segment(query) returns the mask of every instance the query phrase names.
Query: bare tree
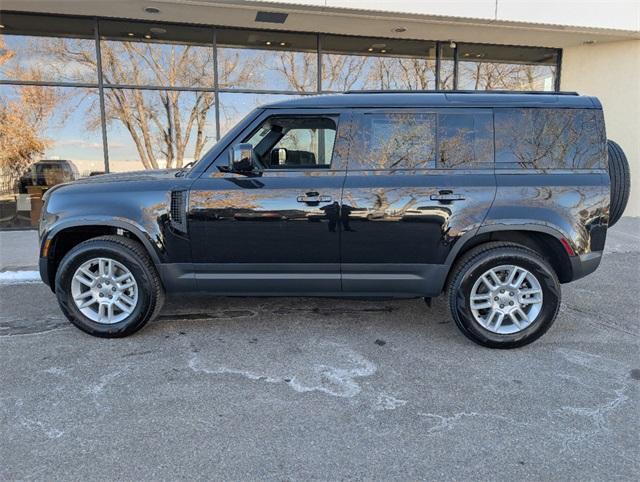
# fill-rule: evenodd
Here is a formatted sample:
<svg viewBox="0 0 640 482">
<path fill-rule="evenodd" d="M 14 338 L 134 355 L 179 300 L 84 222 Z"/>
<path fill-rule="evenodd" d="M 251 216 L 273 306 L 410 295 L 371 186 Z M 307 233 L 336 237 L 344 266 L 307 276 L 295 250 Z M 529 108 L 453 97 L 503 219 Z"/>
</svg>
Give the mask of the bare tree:
<svg viewBox="0 0 640 482">
<path fill-rule="evenodd" d="M 334 54 L 326 54 L 323 56 L 322 81 L 322 86 L 323 90 L 336 91 L 346 91 L 352 89 L 357 84 L 366 68 L 367 60 L 367 56 L 354 56 Z"/>
<path fill-rule="evenodd" d="M 435 85 L 435 61 L 423 58 L 413 58 L 373 57 L 373 64 L 368 77 L 368 83 L 377 88 L 385 89 L 424 90 L 433 89 Z"/>
<path fill-rule="evenodd" d="M 0 102 L 0 169 L 5 182 L 10 186 L 19 178 L 26 168 L 36 161 L 38 156 L 43 154 L 50 141 L 43 136 L 43 132 L 61 97 L 59 91 L 55 88 L 24 85 L 6 88 L 14 89 L 15 96 L 12 100 L 8 96 Z M 27 78 L 32 81 L 41 79 L 41 73 L 34 68 L 26 70 L 16 66 L 7 75 L 14 78 Z M 15 52 L 5 48 L 4 40 L 0 35 L 0 66 L 5 65 L 15 56 Z"/>
<path fill-rule="evenodd" d="M 215 134 L 206 132 L 207 119 L 215 104 L 214 93 L 206 91 L 188 91 L 156 89 L 148 90 L 107 88 L 104 92 L 107 122 L 119 122 L 126 128 L 136 149 L 140 161 L 146 169 L 181 167 L 188 154 L 187 149 L 192 148 L 190 155 L 195 159 L 199 158 L 206 144 Z M 209 47 L 177 44 L 162 44 L 124 41 L 103 41 L 101 47 L 104 84 L 166 87 L 213 87 L 213 52 Z M 95 71 L 97 64 L 95 57 L 67 39 L 51 39 L 48 49 L 50 56 L 62 62 L 72 62 L 89 67 Z M 228 58 L 220 64 L 219 79 L 222 87 L 232 82 L 237 83 L 249 75 L 251 66 L 232 58 Z M 100 121 L 99 115 L 93 115 L 89 121 L 89 127 L 98 128 Z"/>
<path fill-rule="evenodd" d="M 265 68 L 280 73 L 287 79 L 293 90 L 300 92 L 307 92 L 316 90 L 317 76 L 317 69 L 316 54 L 307 52 L 277 51 L 275 58 L 275 63 L 272 56 L 264 56 Z"/>
<path fill-rule="evenodd" d="M 462 87 L 477 90 L 544 90 L 544 81 L 552 75 L 551 67 L 527 64 L 516 64 L 492 62 L 469 62 L 461 61 L 459 65 L 459 83 Z"/>
</svg>

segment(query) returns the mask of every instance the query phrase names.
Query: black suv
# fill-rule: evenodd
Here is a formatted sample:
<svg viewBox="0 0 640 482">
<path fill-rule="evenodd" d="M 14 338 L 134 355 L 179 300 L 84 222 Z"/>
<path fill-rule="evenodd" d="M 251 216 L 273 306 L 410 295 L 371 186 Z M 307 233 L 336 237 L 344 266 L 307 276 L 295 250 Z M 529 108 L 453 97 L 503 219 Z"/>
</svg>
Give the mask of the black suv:
<svg viewBox="0 0 640 482">
<path fill-rule="evenodd" d="M 481 345 L 504 348 L 522 346 L 540 337 L 553 323 L 560 305 L 560 285 L 592 273 L 601 261 L 607 228 L 623 213 L 628 193 L 628 165 L 617 144 L 606 141 L 602 109 L 598 99 L 570 94 L 444 93 L 377 93 L 367 92 L 302 98 L 264 106 L 250 113 L 190 169 L 105 175 L 55 187 L 48 192 L 40 226 L 40 270 L 43 281 L 53 289 L 67 318 L 81 329 L 96 336 L 115 337 L 133 334 L 159 312 L 166 292 L 199 291 L 217 295 L 295 296 L 434 297 L 446 291 L 454 320 L 465 335 Z"/>
</svg>

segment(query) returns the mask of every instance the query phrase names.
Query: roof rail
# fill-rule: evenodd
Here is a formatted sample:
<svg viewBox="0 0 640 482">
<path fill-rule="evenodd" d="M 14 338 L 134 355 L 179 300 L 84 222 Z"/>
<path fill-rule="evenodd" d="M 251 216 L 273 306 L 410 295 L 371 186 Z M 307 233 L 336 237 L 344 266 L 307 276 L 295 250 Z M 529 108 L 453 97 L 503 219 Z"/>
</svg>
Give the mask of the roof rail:
<svg viewBox="0 0 640 482">
<path fill-rule="evenodd" d="M 465 94 L 516 94 L 539 95 L 559 95 L 578 96 L 578 92 L 568 91 L 526 91 L 504 90 L 403 90 L 399 89 L 389 90 L 380 90 L 373 89 L 369 90 L 348 90 L 342 93 L 349 94 L 400 93 L 402 94 L 423 93 Z"/>
</svg>

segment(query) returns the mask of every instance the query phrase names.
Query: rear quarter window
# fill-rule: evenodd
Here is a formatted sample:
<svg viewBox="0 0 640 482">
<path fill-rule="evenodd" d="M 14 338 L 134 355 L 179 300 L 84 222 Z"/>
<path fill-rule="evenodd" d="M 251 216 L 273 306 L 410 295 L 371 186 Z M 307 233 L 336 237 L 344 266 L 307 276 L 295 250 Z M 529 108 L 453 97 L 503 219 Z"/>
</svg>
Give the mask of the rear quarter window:
<svg viewBox="0 0 640 482">
<path fill-rule="evenodd" d="M 495 134 L 496 168 L 553 169 L 585 169 L 604 168 L 606 163 L 606 142 L 602 111 L 594 109 L 557 109 L 535 108 L 514 108 L 512 109 L 495 109 Z"/>
</svg>

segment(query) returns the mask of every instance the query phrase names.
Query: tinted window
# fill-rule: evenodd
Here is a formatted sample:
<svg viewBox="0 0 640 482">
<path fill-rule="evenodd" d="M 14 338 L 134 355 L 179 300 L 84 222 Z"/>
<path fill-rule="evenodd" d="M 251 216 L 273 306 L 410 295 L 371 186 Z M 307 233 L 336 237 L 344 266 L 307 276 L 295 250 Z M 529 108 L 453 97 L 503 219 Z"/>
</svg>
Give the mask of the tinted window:
<svg viewBox="0 0 640 482">
<path fill-rule="evenodd" d="M 604 168 L 606 158 L 606 145 L 601 111 L 590 109 L 495 109 L 496 146 L 496 164 L 498 168 L 503 167 L 578 169 Z"/>
<path fill-rule="evenodd" d="M 355 143 L 352 147 L 350 158 L 353 162 L 352 167 L 364 169 L 408 169 L 431 168 L 435 167 L 435 113 L 382 113 L 380 114 L 365 114 L 357 116 L 354 128 Z"/>
<path fill-rule="evenodd" d="M 466 168 L 489 167 L 493 162 L 493 118 L 491 113 L 448 113 L 438 115 L 438 158 L 437 167 L 445 169 L 450 168 Z"/>
</svg>

